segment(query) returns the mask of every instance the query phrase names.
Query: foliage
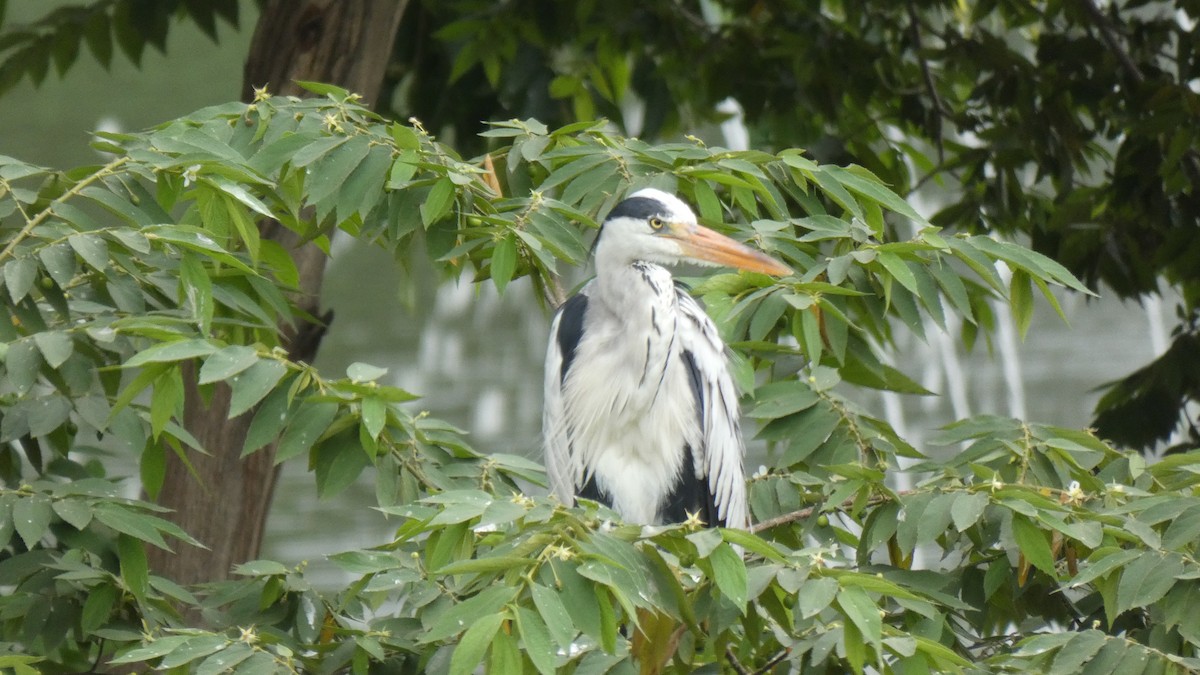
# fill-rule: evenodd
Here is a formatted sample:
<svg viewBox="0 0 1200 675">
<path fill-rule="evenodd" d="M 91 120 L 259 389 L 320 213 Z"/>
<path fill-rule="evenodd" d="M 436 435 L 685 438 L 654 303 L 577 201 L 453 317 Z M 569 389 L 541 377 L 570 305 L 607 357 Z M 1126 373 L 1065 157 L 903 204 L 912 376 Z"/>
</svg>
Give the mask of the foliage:
<svg viewBox="0 0 1200 675">
<path fill-rule="evenodd" d="M 95 61 L 108 68 L 117 49 L 135 64 L 139 64 L 147 45 L 165 53 L 172 17 L 184 16 L 198 26 L 213 40 L 217 39 L 218 19 L 237 26 L 241 4 L 236 0 L 101 0 L 83 5 L 64 5 L 49 12 L 41 19 L 28 25 L 6 26 L 0 50 L 0 93 L 5 92 L 27 76 L 35 85 L 44 81 L 52 66 L 60 77 L 77 61 L 85 46 Z M 6 2 L 0 2 L 0 24 L 4 23 Z"/>
<path fill-rule="evenodd" d="M 1059 264 L 1021 247 L 978 235 L 942 236 L 863 167 L 819 164 L 800 152 L 734 152 L 694 142 L 654 145 L 616 135 L 599 122 L 550 130 L 534 120 L 497 123 L 485 134 L 498 168 L 494 176 L 415 126 L 383 121 L 336 87 L 308 85 L 321 99 L 260 98 L 252 104 L 216 106 L 141 134 L 104 134 L 96 146 L 114 155 L 106 165 L 60 172 L 0 159 L 0 260 L 3 297 L 0 450 L 0 668 L 79 671 L 104 662 L 203 672 L 369 671 L 412 672 L 580 672 L 795 668 L 805 672 L 1066 671 L 1079 665 L 1114 672 L 1200 671 L 1197 456 L 1188 452 L 1151 466 L 1082 432 L 993 418 L 968 419 L 945 430 L 938 442 L 962 450 L 937 454 L 914 448 L 845 397 L 849 384 L 917 393 L 919 386 L 880 359 L 894 331 L 954 312 L 985 331 L 990 325 L 987 299 L 1003 295 L 1027 326 L 1034 288 L 1083 287 Z M 451 426 L 403 406 L 412 394 L 376 383 L 383 370 L 357 363 L 340 379 L 291 361 L 277 348 L 296 274 L 288 252 L 259 237 L 255 221 L 267 216 L 319 243 L 336 228 L 401 252 L 422 248 L 446 275 L 472 270 L 501 289 L 522 274 L 549 283 L 558 262 L 583 263 L 585 232 L 627 191 L 649 184 L 680 192 L 709 220 L 783 258 L 799 273 L 788 279 L 726 274 L 705 279 L 697 289 L 745 358 L 738 377 L 754 398 L 748 412 L 774 450 L 772 466 L 752 478 L 750 496 L 758 532 L 623 526 L 593 503 L 570 509 L 523 493 L 543 479 L 541 467 L 517 457 L 477 454 Z M 278 440 L 278 461 L 307 461 L 322 496 L 335 495 L 371 466 L 380 510 L 398 518 L 395 540 L 331 557 L 358 580 L 336 593 L 315 590 L 298 567 L 263 560 L 241 565 L 235 581 L 185 589 L 147 570 L 145 547 L 188 545 L 190 538 L 157 515 L 153 504 L 123 497 L 110 457 L 137 458 L 142 485 L 154 495 L 166 453 L 253 452 Z M 232 414 L 255 416 L 245 448 L 200 448 L 179 421 L 185 396 L 209 396 L 217 386 L 232 389 Z M 914 491 L 893 491 L 885 474 L 901 469 L 923 478 Z M 899 218 L 913 221 L 912 237 L 894 237 Z M 205 627 L 183 619 L 187 607 L 201 611 Z M 1001 260 L 1014 272 L 1007 287 L 995 270 Z M 756 372 L 775 375 L 756 389 Z"/>
<path fill-rule="evenodd" d="M 1200 401 L 1200 372 L 1175 367 L 1180 354 L 1195 363 L 1200 304 L 1200 241 L 1193 229 L 1200 216 L 1200 107 L 1194 85 L 1200 66 L 1197 29 L 1200 5 L 1193 0 L 1117 2 L 1027 2 L 924 0 L 889 2 L 707 0 L 703 2 L 581 2 L 548 6 L 544 3 L 438 0 L 421 3 L 402 26 L 395 105 L 400 115 L 442 120 L 463 138 L 476 131 L 480 121 L 509 115 L 562 123 L 604 114 L 637 136 L 668 137 L 720 118 L 718 103 L 730 96 L 739 102 L 758 148 L 807 148 L 820 163 L 860 163 L 897 190 L 941 207 L 932 222 L 957 231 L 988 231 L 1017 236 L 1064 265 L 1091 287 L 1129 299 L 1160 292 L 1179 299 L 1173 352 L 1112 387 L 1096 411 L 1096 428 L 1118 444 L 1150 449 L 1178 434 L 1179 450 L 1200 446 L 1200 433 L 1188 417 L 1188 406 Z M 414 39 L 433 30 L 438 41 Z"/>
</svg>

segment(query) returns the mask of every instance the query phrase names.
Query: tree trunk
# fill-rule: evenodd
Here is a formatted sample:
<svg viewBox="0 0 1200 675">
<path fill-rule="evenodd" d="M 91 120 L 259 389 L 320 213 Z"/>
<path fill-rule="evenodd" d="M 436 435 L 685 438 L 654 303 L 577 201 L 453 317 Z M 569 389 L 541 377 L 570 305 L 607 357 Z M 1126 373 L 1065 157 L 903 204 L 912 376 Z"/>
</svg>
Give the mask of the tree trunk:
<svg viewBox="0 0 1200 675">
<path fill-rule="evenodd" d="M 277 474 L 272 446 L 243 459 L 238 459 L 254 411 L 227 421 L 230 390 L 221 384 L 208 402 L 201 398 L 193 380 L 187 384 L 184 423 L 210 455 L 190 454 L 196 476 L 170 453 L 159 503 L 173 510 L 170 518 L 209 548 L 205 551 L 182 544 L 174 555 L 151 547 L 150 562 L 156 573 L 185 585 L 227 578 L 233 566 L 258 557 Z M 251 101 L 255 87 L 267 86 L 273 94 L 303 95 L 293 81 L 306 80 L 335 84 L 361 94 L 367 102 L 374 102 L 380 91 L 399 23 L 408 0 L 270 0 L 264 7 L 255 30 L 244 73 L 243 100 Z M 301 244 L 293 233 L 273 221 L 261 224 L 262 235 L 279 242 L 292 252 L 300 273 L 299 307 L 313 316 L 319 316 L 319 297 L 326 257 L 313 243 Z M 285 345 L 294 360 L 312 362 L 325 325 L 308 324 L 285 336 Z"/>
</svg>

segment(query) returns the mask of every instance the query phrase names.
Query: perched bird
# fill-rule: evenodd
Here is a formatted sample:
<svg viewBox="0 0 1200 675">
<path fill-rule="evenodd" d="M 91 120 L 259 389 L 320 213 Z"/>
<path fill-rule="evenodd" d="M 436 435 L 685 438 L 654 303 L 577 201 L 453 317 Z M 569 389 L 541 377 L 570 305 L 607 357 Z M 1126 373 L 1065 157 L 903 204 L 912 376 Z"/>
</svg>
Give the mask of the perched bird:
<svg viewBox="0 0 1200 675">
<path fill-rule="evenodd" d="M 595 278 L 559 308 L 552 322 L 546 360 L 543 426 L 546 465 L 552 493 L 569 505 L 579 496 L 606 504 L 628 522 L 655 525 L 698 519 L 709 526 L 749 527 L 737 393 L 728 370 L 725 348 L 711 319 L 685 289 L 677 286 L 665 265 L 686 262 L 725 265 L 779 276 L 793 272 L 777 260 L 698 224 L 693 211 L 677 197 L 656 189 L 641 189 L 617 204 L 603 223 L 594 248 Z"/>
</svg>

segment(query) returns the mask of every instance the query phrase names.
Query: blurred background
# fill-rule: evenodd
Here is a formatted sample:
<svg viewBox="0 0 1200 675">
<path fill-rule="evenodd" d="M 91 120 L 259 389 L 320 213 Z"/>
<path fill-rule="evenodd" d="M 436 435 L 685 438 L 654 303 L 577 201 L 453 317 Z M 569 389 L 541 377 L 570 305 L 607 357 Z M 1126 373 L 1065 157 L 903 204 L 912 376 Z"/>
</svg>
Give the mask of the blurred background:
<svg viewBox="0 0 1200 675">
<path fill-rule="evenodd" d="M 476 286 L 465 280 L 439 285 L 432 275 L 402 272 L 389 253 L 342 238 L 335 243 L 323 291 L 323 305 L 335 312 L 335 319 L 322 344 L 317 366 L 335 377 L 356 360 L 388 368 L 387 381 L 424 397 L 412 404 L 463 428 L 477 450 L 507 452 L 540 460 L 542 362 L 549 319 L 526 282 L 513 283 L 501 298 L 490 283 Z M 1021 342 L 1002 305 L 995 308 L 1002 318 L 990 350 L 983 344 L 966 354 L 956 334 L 928 326 L 928 340 L 904 336 L 892 363 L 937 394 L 931 398 L 862 392 L 852 394 L 864 408 L 887 419 L 917 448 L 936 427 L 969 414 L 988 413 L 1071 427 L 1087 426 L 1099 395 L 1097 388 L 1126 374 L 1163 352 L 1175 317 L 1166 315 L 1176 303 L 1150 297 L 1140 304 L 1061 293 L 1058 297 L 1070 322 L 1066 326 L 1043 301 L 1027 338 Z M 52 74 L 36 89 L 26 79 L 4 97 L 0 112 L 0 153 L 49 167 L 65 168 L 101 162 L 104 158 L 88 146 L 91 132 L 141 130 L 205 106 L 237 99 L 254 19 L 248 5 L 239 31 L 220 23 L 221 42 L 218 46 L 187 21 L 170 32 L 167 55 L 147 49 L 140 69 L 117 57 L 108 70 L 83 58 L 62 79 Z M 313 582 L 331 585 L 340 581 L 335 570 L 313 556 L 385 541 L 393 525 L 370 507 L 376 502 L 366 474 L 361 489 L 347 491 L 334 500 L 320 501 L 301 461 L 287 464 L 276 494 L 263 557 L 293 563 L 309 559 Z M 735 123 L 706 131 L 707 141 L 732 147 L 745 142 L 745 129 Z M 8 3 L 9 21 L 18 22 L 44 15 L 48 3 L 28 0 Z M 764 460 L 764 448 L 752 443 L 748 472 Z M 568 287 L 587 277 L 587 270 L 568 271 Z"/>
</svg>

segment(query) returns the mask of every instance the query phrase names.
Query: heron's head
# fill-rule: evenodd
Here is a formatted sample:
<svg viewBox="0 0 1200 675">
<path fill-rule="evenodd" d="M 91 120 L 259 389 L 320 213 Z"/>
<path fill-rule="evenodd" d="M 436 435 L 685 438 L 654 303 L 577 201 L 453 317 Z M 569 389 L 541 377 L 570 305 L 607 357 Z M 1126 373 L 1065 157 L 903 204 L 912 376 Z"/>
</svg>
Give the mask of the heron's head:
<svg viewBox="0 0 1200 675">
<path fill-rule="evenodd" d="M 792 270 L 779 261 L 699 224 L 693 211 L 678 197 L 653 188 L 646 188 L 633 193 L 614 207 L 604 222 L 596 246 L 597 266 L 604 261 L 619 264 L 629 264 L 639 261 L 671 265 L 683 262 L 726 266 L 779 276 L 790 275 Z"/>
</svg>

